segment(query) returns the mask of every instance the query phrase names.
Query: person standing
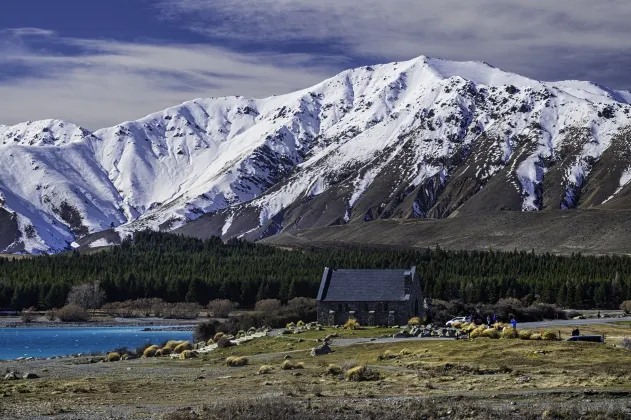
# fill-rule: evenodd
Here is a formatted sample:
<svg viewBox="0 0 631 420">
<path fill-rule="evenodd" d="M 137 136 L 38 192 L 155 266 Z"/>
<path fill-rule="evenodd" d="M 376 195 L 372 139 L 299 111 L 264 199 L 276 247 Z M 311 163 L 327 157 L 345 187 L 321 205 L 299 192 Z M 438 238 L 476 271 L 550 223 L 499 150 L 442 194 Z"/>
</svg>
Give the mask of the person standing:
<svg viewBox="0 0 631 420">
<path fill-rule="evenodd" d="M 517 323 L 515 319 L 516 318 L 511 318 L 510 322 L 513 328 L 513 330 L 516 330 L 516 327 Z"/>
<path fill-rule="evenodd" d="M 491 319 L 490 315 L 487 315 L 487 325 L 490 329 L 491 325 Z"/>
</svg>

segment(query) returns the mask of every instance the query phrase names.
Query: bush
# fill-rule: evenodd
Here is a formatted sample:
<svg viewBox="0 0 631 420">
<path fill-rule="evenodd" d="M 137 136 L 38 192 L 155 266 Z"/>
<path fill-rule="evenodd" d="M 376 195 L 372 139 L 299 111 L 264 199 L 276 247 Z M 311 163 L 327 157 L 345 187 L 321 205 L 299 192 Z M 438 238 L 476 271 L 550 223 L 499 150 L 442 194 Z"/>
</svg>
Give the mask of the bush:
<svg viewBox="0 0 631 420">
<path fill-rule="evenodd" d="M 527 330 L 520 330 L 518 334 L 520 340 L 530 340 L 532 335 L 532 332 Z"/>
<path fill-rule="evenodd" d="M 35 314 L 29 311 L 23 311 L 21 314 L 21 321 L 24 323 L 31 323 L 35 318 Z"/>
<path fill-rule="evenodd" d="M 248 365 L 249 361 L 247 357 L 231 356 L 229 356 L 226 360 L 226 362 L 227 366 L 232 367 L 240 367 Z"/>
<path fill-rule="evenodd" d="M 189 351 L 193 350 L 193 345 L 189 341 L 185 341 L 178 345 L 173 349 L 173 353 L 178 354 L 180 354 L 187 350 Z"/>
<path fill-rule="evenodd" d="M 230 312 L 234 309 L 234 304 L 230 300 L 224 299 L 217 299 L 208 303 L 206 307 L 212 316 L 215 317 L 225 318 L 229 316 Z"/>
<path fill-rule="evenodd" d="M 623 301 L 620 305 L 620 309 L 626 314 L 630 314 L 631 312 L 631 300 L 625 300 L 627 301 Z"/>
<path fill-rule="evenodd" d="M 399 352 L 399 356 L 406 356 L 411 354 L 411 351 L 409 349 L 405 348 L 403 349 Z"/>
<path fill-rule="evenodd" d="M 56 311 L 57 317 L 63 322 L 85 322 L 89 320 L 89 315 L 87 311 L 81 307 L 77 305 L 69 304 Z"/>
<path fill-rule="evenodd" d="M 166 356 L 170 355 L 173 351 L 170 347 L 164 347 L 159 351 L 161 351 L 161 355 Z"/>
<path fill-rule="evenodd" d="M 504 328 L 504 329 L 501 334 L 502 338 L 507 339 L 517 339 L 519 336 L 518 331 L 512 328 Z"/>
<path fill-rule="evenodd" d="M 412 326 L 416 326 L 421 325 L 422 321 L 420 317 L 417 316 L 412 318 L 408 321 L 408 325 Z"/>
<path fill-rule="evenodd" d="M 159 350 L 158 346 L 154 345 L 152 345 L 148 347 L 143 351 L 143 357 L 149 358 L 151 357 L 155 357 L 158 350 Z"/>
<path fill-rule="evenodd" d="M 216 320 L 211 320 L 211 321 L 199 323 L 196 327 L 194 333 L 194 338 L 195 342 L 207 341 L 215 336 L 218 332 L 226 330 L 229 328 L 229 325 L 220 322 Z"/>
<path fill-rule="evenodd" d="M 301 319 L 306 320 L 311 320 L 315 321 L 317 316 L 316 309 L 316 300 L 312 298 L 301 297 L 297 297 L 288 301 L 284 311 L 295 314 Z"/>
<path fill-rule="evenodd" d="M 190 350 L 185 350 L 180 354 L 179 359 L 183 360 L 195 358 L 197 357 L 197 352 Z"/>
<path fill-rule="evenodd" d="M 48 310 L 50 311 L 46 311 L 45 315 L 46 319 L 50 321 L 54 321 L 56 318 L 57 317 L 56 312 L 55 310 Z"/>
<path fill-rule="evenodd" d="M 621 342 L 620 346 L 629 350 L 631 350 L 631 339 L 627 338 L 629 337 L 624 337 L 622 341 Z"/>
<path fill-rule="evenodd" d="M 363 364 L 356 367 L 350 369 L 346 371 L 345 375 L 346 381 L 355 381 L 357 382 L 362 381 L 366 381 L 375 380 L 379 379 L 379 375 Z"/>
<path fill-rule="evenodd" d="M 484 326 L 479 326 L 481 327 L 476 327 L 476 328 L 470 331 L 470 338 L 473 339 L 477 338 L 482 337 L 485 331 L 486 331 L 486 327 Z"/>
<path fill-rule="evenodd" d="M 379 355 L 378 355 L 377 359 L 378 361 L 385 360 L 394 359 L 399 357 L 399 355 L 395 353 L 390 350 L 387 350 L 385 351 Z"/>
<path fill-rule="evenodd" d="M 305 327 L 305 322 L 301 320 L 299 320 L 296 324 L 297 327 L 300 328 Z"/>
<path fill-rule="evenodd" d="M 281 302 L 276 299 L 266 299 L 260 301 L 256 303 L 255 308 L 256 311 L 264 312 L 269 313 L 276 313 L 280 311 L 281 307 Z"/>
<path fill-rule="evenodd" d="M 329 364 L 326 369 L 326 374 L 335 376 L 340 375 L 344 372 L 343 371 L 340 366 Z"/>
<path fill-rule="evenodd" d="M 293 329 L 297 326 L 292 322 L 291 322 L 287 324 L 286 324 L 285 328 L 288 329 Z"/>
<path fill-rule="evenodd" d="M 225 336 L 225 334 L 223 332 L 219 332 L 214 335 L 213 340 L 215 343 L 219 341 L 219 340 Z"/>
<path fill-rule="evenodd" d="M 497 339 L 501 338 L 502 334 L 497 329 L 491 328 L 492 329 L 487 329 L 482 332 L 482 336 L 485 337 L 493 339 Z"/>
<path fill-rule="evenodd" d="M 268 374 L 272 373 L 274 368 L 272 366 L 268 365 L 263 365 L 258 369 L 257 374 L 259 375 Z"/>
<path fill-rule="evenodd" d="M 108 354 L 106 360 L 109 362 L 121 361 L 121 357 L 119 353 L 115 352 L 112 352 Z"/>
<path fill-rule="evenodd" d="M 549 330 L 545 330 L 541 336 L 542 339 L 548 341 L 552 341 L 557 340 L 557 334 L 553 331 Z"/>
<path fill-rule="evenodd" d="M 348 329 L 353 330 L 359 329 L 361 327 L 359 323 L 356 319 L 352 318 L 349 318 L 344 325 L 344 329 Z"/>
<path fill-rule="evenodd" d="M 451 324 L 452 328 L 460 329 L 466 324 L 464 324 L 460 322 L 455 322 Z"/>
<path fill-rule="evenodd" d="M 542 338 L 541 334 L 537 333 L 534 333 L 530 335 L 530 340 L 541 340 Z"/>
</svg>

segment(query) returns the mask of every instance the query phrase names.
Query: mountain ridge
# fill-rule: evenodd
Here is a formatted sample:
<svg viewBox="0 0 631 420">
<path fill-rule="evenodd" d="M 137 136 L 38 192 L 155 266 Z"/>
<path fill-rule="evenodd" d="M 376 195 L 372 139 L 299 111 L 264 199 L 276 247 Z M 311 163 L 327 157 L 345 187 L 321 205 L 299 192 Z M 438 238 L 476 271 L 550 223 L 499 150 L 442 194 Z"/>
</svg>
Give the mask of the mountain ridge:
<svg viewBox="0 0 631 420">
<path fill-rule="evenodd" d="M 501 70 L 481 62 L 453 62 L 421 56 L 413 60 L 347 70 L 312 87 L 289 94 L 262 99 L 235 97 L 195 99 L 139 119 L 92 132 L 67 122 L 50 120 L 0 127 L 0 208 L 9 214 L 13 225 L 10 245 L 0 242 L 0 252 L 59 252 L 81 239 L 113 228 L 120 236 L 145 228 L 193 232 L 200 217 L 209 234 L 258 240 L 284 231 L 393 218 L 445 218 L 482 211 L 506 210 L 525 211 L 583 208 L 630 208 L 631 154 L 629 147 L 631 94 L 583 81 L 541 82 Z M 117 241 L 110 234 L 97 239 L 100 246 Z"/>
</svg>

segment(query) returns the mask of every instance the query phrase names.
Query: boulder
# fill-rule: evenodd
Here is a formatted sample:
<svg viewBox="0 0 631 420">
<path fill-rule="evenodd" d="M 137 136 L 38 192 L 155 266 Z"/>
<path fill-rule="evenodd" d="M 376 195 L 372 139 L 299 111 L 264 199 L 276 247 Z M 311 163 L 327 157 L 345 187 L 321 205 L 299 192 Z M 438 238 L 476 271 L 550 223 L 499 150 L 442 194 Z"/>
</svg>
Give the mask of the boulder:
<svg viewBox="0 0 631 420">
<path fill-rule="evenodd" d="M 26 380 L 34 379 L 38 379 L 39 377 L 40 376 L 32 372 L 27 372 L 21 377 Z"/>
<path fill-rule="evenodd" d="M 4 376 L 4 380 L 17 380 L 19 379 L 18 375 L 14 372 L 9 372 Z"/>
<path fill-rule="evenodd" d="M 332 353 L 332 351 L 329 345 L 325 343 L 324 344 L 311 350 L 311 356 L 317 356 L 324 355 Z"/>
</svg>

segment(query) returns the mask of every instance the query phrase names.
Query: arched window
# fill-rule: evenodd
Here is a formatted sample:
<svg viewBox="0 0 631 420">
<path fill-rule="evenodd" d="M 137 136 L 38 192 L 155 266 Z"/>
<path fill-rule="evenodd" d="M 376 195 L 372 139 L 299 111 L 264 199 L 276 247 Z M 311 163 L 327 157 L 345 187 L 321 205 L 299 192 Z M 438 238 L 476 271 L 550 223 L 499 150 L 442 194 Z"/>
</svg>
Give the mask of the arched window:
<svg viewBox="0 0 631 420">
<path fill-rule="evenodd" d="M 368 304 L 366 303 L 364 303 L 364 312 L 368 312 L 369 311 L 368 306 Z"/>
<path fill-rule="evenodd" d="M 386 303 L 388 302 L 384 303 L 384 312 L 388 312 L 388 303 Z"/>
</svg>

